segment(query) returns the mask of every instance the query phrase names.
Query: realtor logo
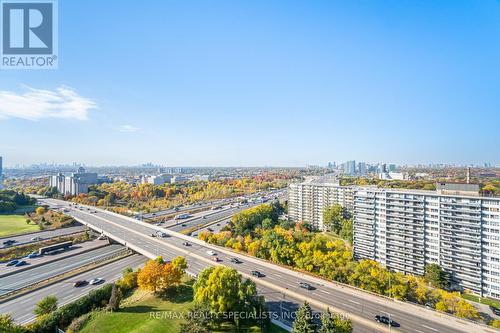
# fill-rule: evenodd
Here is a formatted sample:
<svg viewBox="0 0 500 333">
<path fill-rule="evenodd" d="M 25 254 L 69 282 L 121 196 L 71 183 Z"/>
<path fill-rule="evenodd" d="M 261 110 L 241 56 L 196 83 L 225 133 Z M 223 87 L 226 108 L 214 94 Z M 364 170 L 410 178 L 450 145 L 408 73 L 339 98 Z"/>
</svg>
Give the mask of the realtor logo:
<svg viewBox="0 0 500 333">
<path fill-rule="evenodd" d="M 29 1 L 13 0 L 1 0 L 0 5 L 0 16 L 2 20 L 1 29 L 1 59 L 0 68 L 5 69 L 53 69 L 57 68 L 58 59 L 57 54 L 57 3 L 52 0 Z"/>
</svg>

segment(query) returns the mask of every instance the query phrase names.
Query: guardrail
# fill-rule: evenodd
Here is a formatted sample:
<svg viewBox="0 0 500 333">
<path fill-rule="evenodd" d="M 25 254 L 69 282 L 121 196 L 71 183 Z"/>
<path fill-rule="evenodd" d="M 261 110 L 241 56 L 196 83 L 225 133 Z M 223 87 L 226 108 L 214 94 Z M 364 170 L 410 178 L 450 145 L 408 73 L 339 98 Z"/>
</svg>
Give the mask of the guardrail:
<svg viewBox="0 0 500 333">
<path fill-rule="evenodd" d="M 6 293 L 0 296 L 0 304 L 10 300 L 21 296 L 34 290 L 50 285 L 95 268 L 105 263 L 107 264 L 111 262 L 119 259 L 123 257 L 127 254 L 128 250 L 124 248 L 124 250 L 115 252 L 105 257 L 96 260 L 89 263 L 84 266 L 74 269 L 75 270 L 66 271 L 51 277 L 26 286 L 20 289 L 14 290 L 8 293 Z M 88 268 L 91 266 L 93 268 Z"/>
</svg>

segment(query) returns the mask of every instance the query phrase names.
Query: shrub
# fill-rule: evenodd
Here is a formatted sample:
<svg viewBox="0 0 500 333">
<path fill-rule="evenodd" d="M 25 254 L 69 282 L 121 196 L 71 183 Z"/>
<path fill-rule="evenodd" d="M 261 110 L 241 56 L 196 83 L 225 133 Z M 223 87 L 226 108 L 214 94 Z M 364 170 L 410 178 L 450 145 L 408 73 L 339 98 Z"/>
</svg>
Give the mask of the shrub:
<svg viewBox="0 0 500 333">
<path fill-rule="evenodd" d="M 41 318 L 30 326 L 32 333 L 53 333 L 57 327 L 62 328 L 68 327 L 73 320 L 78 317 L 91 311 L 92 310 L 106 306 L 111 296 L 112 286 L 110 283 L 98 289 L 91 291 L 89 294 L 71 303 L 64 305 L 57 310 Z"/>
</svg>

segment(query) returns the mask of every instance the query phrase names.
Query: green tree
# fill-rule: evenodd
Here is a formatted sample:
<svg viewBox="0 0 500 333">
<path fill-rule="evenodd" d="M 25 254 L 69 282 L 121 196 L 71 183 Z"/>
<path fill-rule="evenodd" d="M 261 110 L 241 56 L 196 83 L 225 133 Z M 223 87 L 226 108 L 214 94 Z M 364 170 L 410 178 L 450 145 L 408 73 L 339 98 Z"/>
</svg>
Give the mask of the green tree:
<svg viewBox="0 0 500 333">
<path fill-rule="evenodd" d="M 50 313 L 56 310 L 58 306 L 58 301 L 56 297 L 56 296 L 51 295 L 45 297 L 38 302 L 35 307 L 34 312 L 37 316 L 38 317 L 49 314 Z"/>
<path fill-rule="evenodd" d="M 274 227 L 274 223 L 272 219 L 268 218 L 265 218 L 262 222 L 262 228 L 265 229 L 272 229 Z"/>
<path fill-rule="evenodd" d="M 195 304 L 189 311 L 187 315 L 186 321 L 180 325 L 180 333 L 209 333 L 209 327 L 212 322 L 209 307 L 205 304 Z"/>
<path fill-rule="evenodd" d="M 196 281 L 193 286 L 195 303 L 208 306 L 211 312 L 217 315 L 233 311 L 259 314 L 263 307 L 263 301 L 262 297 L 258 297 L 255 283 L 248 279 L 242 281 L 241 275 L 234 269 L 222 266 L 210 267 L 200 272 Z M 235 324 L 240 325 L 239 318 L 235 318 Z"/>
<path fill-rule="evenodd" d="M 128 267 L 123 270 L 121 279 L 117 281 L 117 284 L 124 292 L 132 289 L 137 287 L 137 275 L 138 273 L 133 271 L 133 269 L 129 267 Z"/>
<path fill-rule="evenodd" d="M 318 333 L 352 333 L 352 323 L 350 319 L 343 318 L 340 314 L 332 314 L 328 308 L 326 313 L 322 314 L 321 319 L 321 327 Z"/>
<path fill-rule="evenodd" d="M 347 219 L 342 221 L 342 226 L 339 235 L 341 238 L 347 241 L 351 244 L 353 244 L 353 220 L 351 219 Z"/>
<path fill-rule="evenodd" d="M 329 207 L 325 207 L 323 211 L 323 225 L 329 230 L 335 233 L 335 234 L 339 234 L 342 227 L 342 223 L 345 217 L 345 211 L 343 207 L 338 204 Z"/>
<path fill-rule="evenodd" d="M 21 326 L 19 326 L 15 324 L 13 319 L 10 314 L 0 314 L 0 332 L 13 333 L 22 333 L 27 332 L 27 330 Z"/>
<path fill-rule="evenodd" d="M 447 273 L 437 264 L 432 263 L 434 264 L 425 265 L 425 270 L 424 277 L 425 281 L 429 283 L 433 286 L 438 288 L 442 288 L 444 289 L 448 287 L 449 283 L 449 278 Z"/>
<path fill-rule="evenodd" d="M 292 333 L 313 333 L 317 331 L 317 326 L 314 321 L 313 314 L 312 310 L 310 306 L 306 301 L 297 311 L 295 320 L 293 324 Z"/>
</svg>

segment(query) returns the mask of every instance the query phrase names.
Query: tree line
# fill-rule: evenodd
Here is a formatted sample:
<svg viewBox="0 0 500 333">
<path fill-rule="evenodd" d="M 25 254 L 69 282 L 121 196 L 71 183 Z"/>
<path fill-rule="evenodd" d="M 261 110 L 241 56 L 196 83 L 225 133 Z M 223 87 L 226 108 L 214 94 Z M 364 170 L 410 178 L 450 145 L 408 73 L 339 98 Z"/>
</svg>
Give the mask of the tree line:
<svg viewBox="0 0 500 333">
<path fill-rule="evenodd" d="M 276 220 L 269 203 L 235 214 L 227 230 L 216 233 L 205 231 L 199 234 L 200 239 L 209 243 L 219 245 L 282 265 L 317 275 L 328 280 L 344 283 L 372 292 L 399 300 L 408 301 L 431 307 L 463 318 L 478 319 L 479 315 L 475 307 L 460 297 L 458 293 L 449 292 L 441 288 L 446 288 L 447 278 L 441 268 L 431 265 L 427 268 L 425 277 L 420 277 L 389 271 L 376 261 L 370 260 L 354 261 L 352 249 L 349 243 L 339 239 L 333 239 L 325 234 L 313 230 L 307 224 Z M 268 218 L 272 223 L 263 223 Z"/>
</svg>

